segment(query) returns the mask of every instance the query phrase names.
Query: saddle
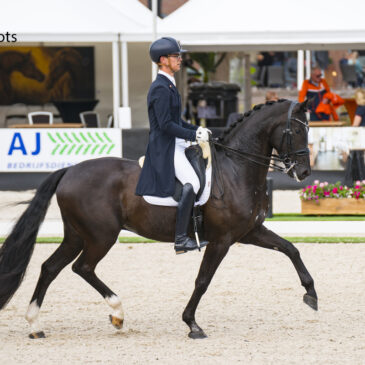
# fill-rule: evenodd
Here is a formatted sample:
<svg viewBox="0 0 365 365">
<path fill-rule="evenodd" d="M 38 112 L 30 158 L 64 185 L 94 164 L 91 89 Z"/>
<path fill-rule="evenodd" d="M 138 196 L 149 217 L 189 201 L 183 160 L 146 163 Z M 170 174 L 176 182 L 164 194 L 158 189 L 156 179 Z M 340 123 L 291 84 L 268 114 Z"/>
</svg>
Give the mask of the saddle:
<svg viewBox="0 0 365 365">
<path fill-rule="evenodd" d="M 192 166 L 199 179 L 200 184 L 200 188 L 198 192 L 196 197 L 196 201 L 198 201 L 204 189 L 206 182 L 206 176 L 205 172 L 211 165 L 211 155 L 210 146 L 208 142 L 201 142 L 199 145 L 195 144 L 185 149 L 185 154 L 187 158 Z M 180 201 L 183 186 L 181 182 L 177 179 L 175 179 L 175 191 L 172 197 L 176 202 Z M 144 160 L 145 156 L 142 156 L 138 161 L 141 168 L 143 167 Z"/>
</svg>

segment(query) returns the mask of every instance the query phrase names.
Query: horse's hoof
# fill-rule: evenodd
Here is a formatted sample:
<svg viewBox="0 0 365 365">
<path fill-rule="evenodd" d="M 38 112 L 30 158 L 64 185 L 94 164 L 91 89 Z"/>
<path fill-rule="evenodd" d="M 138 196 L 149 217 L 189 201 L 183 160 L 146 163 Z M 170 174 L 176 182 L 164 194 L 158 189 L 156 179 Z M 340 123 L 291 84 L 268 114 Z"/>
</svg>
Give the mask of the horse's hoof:
<svg viewBox="0 0 365 365">
<path fill-rule="evenodd" d="M 205 332 L 201 330 L 201 331 L 196 332 L 192 332 L 192 331 L 188 334 L 189 338 L 196 339 L 201 339 L 209 337 L 204 333 Z"/>
<path fill-rule="evenodd" d="M 122 329 L 123 325 L 123 319 L 121 319 L 117 317 L 110 315 L 109 314 L 109 318 L 111 323 L 115 328 L 119 330 L 120 329 Z"/>
<path fill-rule="evenodd" d="M 317 311 L 318 309 L 318 302 L 317 298 L 315 298 L 307 294 L 306 293 L 303 297 L 303 299 L 304 303 L 305 303 L 314 310 Z"/>
<path fill-rule="evenodd" d="M 34 332 L 29 334 L 29 338 L 34 339 L 44 338 L 46 337 L 44 332 L 42 331 L 38 331 L 40 332 Z"/>
</svg>

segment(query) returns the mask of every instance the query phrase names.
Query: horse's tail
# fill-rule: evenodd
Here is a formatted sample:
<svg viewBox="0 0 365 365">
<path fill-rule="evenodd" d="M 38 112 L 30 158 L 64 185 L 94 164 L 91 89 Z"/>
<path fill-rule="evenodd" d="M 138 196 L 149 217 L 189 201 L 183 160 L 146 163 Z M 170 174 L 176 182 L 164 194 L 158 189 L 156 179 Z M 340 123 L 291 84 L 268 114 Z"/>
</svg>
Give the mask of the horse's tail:
<svg viewBox="0 0 365 365">
<path fill-rule="evenodd" d="M 2 309 L 12 297 L 21 284 L 27 267 L 31 258 L 36 240 L 37 234 L 40 226 L 44 219 L 51 199 L 61 179 L 68 168 L 64 168 L 53 173 L 39 186 L 34 197 L 25 211 L 15 225 L 12 231 L 5 241 L 0 249 L 0 309 Z"/>
</svg>

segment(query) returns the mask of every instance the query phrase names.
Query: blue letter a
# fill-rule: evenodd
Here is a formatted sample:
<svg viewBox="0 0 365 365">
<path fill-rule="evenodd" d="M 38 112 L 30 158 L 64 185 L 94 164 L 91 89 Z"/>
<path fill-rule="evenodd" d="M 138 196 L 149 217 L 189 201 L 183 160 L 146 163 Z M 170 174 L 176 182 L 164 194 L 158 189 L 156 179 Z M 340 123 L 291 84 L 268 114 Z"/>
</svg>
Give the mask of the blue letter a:
<svg viewBox="0 0 365 365">
<path fill-rule="evenodd" d="M 24 156 L 25 155 L 27 154 L 22 138 L 20 133 L 18 132 L 16 133 L 14 133 L 13 139 L 10 146 L 9 150 L 8 155 L 12 155 L 13 151 L 16 150 L 21 150 Z M 16 146 L 16 142 L 18 141 L 19 146 Z"/>
</svg>

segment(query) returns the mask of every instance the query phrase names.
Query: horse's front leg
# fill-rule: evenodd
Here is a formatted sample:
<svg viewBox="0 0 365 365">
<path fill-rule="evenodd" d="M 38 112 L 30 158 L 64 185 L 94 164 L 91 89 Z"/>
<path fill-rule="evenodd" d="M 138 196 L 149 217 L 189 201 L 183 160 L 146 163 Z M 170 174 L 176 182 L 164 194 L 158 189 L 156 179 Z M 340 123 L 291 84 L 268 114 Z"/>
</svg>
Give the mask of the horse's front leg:
<svg viewBox="0 0 365 365">
<path fill-rule="evenodd" d="M 251 244 L 265 248 L 277 250 L 288 256 L 291 260 L 299 276 L 302 286 L 306 289 L 306 293 L 303 298 L 303 301 L 313 309 L 318 311 L 318 298 L 314 286 L 314 282 L 312 278 L 301 259 L 299 251 L 292 243 L 282 238 L 262 225 L 261 226 L 252 231 L 247 235 L 242 238 L 239 242 L 244 243 Z"/>
<path fill-rule="evenodd" d="M 216 270 L 228 251 L 230 244 L 218 244 L 210 243 L 207 247 L 202 261 L 198 275 L 195 282 L 195 289 L 183 313 L 183 321 L 189 326 L 190 330 L 189 337 L 195 339 L 203 338 L 207 337 L 203 330 L 198 326 L 195 320 L 195 313 L 200 300 L 203 295 L 206 291 L 213 276 Z"/>
</svg>

